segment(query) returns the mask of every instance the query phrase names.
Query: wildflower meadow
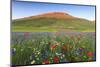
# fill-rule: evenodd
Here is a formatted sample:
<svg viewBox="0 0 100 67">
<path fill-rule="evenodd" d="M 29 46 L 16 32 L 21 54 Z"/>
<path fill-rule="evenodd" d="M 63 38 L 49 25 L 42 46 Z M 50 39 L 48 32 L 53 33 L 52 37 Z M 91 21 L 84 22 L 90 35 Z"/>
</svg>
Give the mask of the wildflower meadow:
<svg viewBox="0 0 100 67">
<path fill-rule="evenodd" d="M 42 33 L 36 32 L 38 33 L 28 33 L 30 32 L 18 33 L 19 32 L 15 33 L 16 32 L 12 33 L 12 42 L 11 49 L 12 61 L 12 65 L 28 65 L 35 64 L 33 65 L 42 64 L 52 64 L 57 63 L 55 64 L 62 63 L 77 62 L 81 62 L 94 61 L 96 60 L 95 43 L 95 33 L 93 32 L 85 32 L 80 33 L 70 32 L 68 33 L 64 32 L 62 33 L 58 32 L 52 33 L 46 32 Z"/>
</svg>

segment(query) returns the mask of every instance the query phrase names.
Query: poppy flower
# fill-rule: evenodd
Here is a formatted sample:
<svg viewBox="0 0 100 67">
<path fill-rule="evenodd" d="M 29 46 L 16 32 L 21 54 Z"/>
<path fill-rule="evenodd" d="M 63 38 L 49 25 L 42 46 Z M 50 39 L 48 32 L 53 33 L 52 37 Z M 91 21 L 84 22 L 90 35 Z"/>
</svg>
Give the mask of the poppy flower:
<svg viewBox="0 0 100 67">
<path fill-rule="evenodd" d="M 50 64 L 50 61 L 46 60 L 42 63 L 45 64 Z"/>
<path fill-rule="evenodd" d="M 83 50 L 85 48 L 80 47 L 79 50 Z"/>
<path fill-rule="evenodd" d="M 67 51 L 67 46 L 63 45 L 62 48 L 63 50 Z"/>
<path fill-rule="evenodd" d="M 52 44 L 51 49 L 55 49 L 57 46 L 58 45 L 53 45 Z"/>
<path fill-rule="evenodd" d="M 81 36 L 78 36 L 77 39 L 80 40 L 81 38 Z"/>
<path fill-rule="evenodd" d="M 71 39 L 74 40 L 74 36 L 70 36 Z"/>
<path fill-rule="evenodd" d="M 24 35 L 25 38 L 28 38 L 29 34 L 29 32 L 25 32 Z"/>
<path fill-rule="evenodd" d="M 60 36 L 60 32 L 56 32 L 56 34 L 55 32 L 56 36 Z"/>
<path fill-rule="evenodd" d="M 59 58 L 57 56 L 53 58 L 54 63 L 58 63 L 59 62 Z"/>
<path fill-rule="evenodd" d="M 92 52 L 88 52 L 87 55 L 89 57 L 93 57 L 93 53 Z"/>
</svg>

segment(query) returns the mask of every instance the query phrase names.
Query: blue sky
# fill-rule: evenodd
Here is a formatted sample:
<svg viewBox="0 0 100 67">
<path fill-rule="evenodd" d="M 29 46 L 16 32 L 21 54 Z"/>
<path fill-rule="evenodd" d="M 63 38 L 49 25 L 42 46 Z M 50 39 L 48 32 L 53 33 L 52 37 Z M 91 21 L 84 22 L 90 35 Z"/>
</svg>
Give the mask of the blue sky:
<svg viewBox="0 0 100 67">
<path fill-rule="evenodd" d="M 93 6 L 81 6 L 77 5 L 65 4 L 57 4 L 43 3 L 28 2 L 13 1 L 12 4 L 12 19 L 16 19 L 25 17 L 37 15 L 50 12 L 64 12 L 76 17 L 83 18 L 90 20 L 95 20 L 95 7 Z"/>
</svg>

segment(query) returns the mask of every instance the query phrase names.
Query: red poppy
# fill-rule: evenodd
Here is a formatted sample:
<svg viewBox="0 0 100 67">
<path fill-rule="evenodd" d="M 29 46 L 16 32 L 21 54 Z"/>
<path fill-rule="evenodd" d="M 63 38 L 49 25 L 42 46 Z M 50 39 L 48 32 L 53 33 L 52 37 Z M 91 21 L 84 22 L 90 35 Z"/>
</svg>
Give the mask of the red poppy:
<svg viewBox="0 0 100 67">
<path fill-rule="evenodd" d="M 87 55 L 89 57 L 93 57 L 93 53 L 92 52 L 88 52 Z"/>
<path fill-rule="evenodd" d="M 71 39 L 74 40 L 74 36 L 70 36 Z"/>
<path fill-rule="evenodd" d="M 57 57 L 58 56 L 54 57 L 53 61 L 55 62 L 53 63 L 58 63 L 59 62 L 59 58 Z"/>
<path fill-rule="evenodd" d="M 56 32 L 56 34 L 55 32 L 56 36 L 60 36 L 60 32 Z"/>
<path fill-rule="evenodd" d="M 80 40 L 81 38 L 81 36 L 77 36 L 79 37 L 76 39 Z"/>
<path fill-rule="evenodd" d="M 29 35 L 29 33 L 27 32 L 26 33 L 25 31 L 24 36 L 26 39 Z"/>
<path fill-rule="evenodd" d="M 45 64 L 50 64 L 50 61 L 46 60 L 42 63 Z"/>
<path fill-rule="evenodd" d="M 52 45 L 51 48 L 53 49 L 57 47 L 57 45 Z"/>
<path fill-rule="evenodd" d="M 67 47 L 68 46 L 64 45 L 62 47 L 63 50 L 67 51 Z"/>
<path fill-rule="evenodd" d="M 84 48 L 80 47 L 79 50 L 84 50 Z"/>
</svg>

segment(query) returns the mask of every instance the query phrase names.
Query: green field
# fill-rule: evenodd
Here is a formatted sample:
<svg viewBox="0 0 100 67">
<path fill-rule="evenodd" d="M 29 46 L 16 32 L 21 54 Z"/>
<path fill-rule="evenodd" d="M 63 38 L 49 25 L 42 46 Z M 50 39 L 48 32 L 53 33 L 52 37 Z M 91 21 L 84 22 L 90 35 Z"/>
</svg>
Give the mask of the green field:
<svg viewBox="0 0 100 67">
<path fill-rule="evenodd" d="M 37 19 L 25 19 L 13 20 L 12 25 L 12 31 L 15 32 L 50 32 L 65 31 L 72 31 L 75 32 L 73 31 L 82 32 L 95 32 L 95 23 L 92 22 L 84 19 L 77 19 L 79 18 L 75 19 L 61 19 L 47 18 L 39 18 Z"/>
</svg>

